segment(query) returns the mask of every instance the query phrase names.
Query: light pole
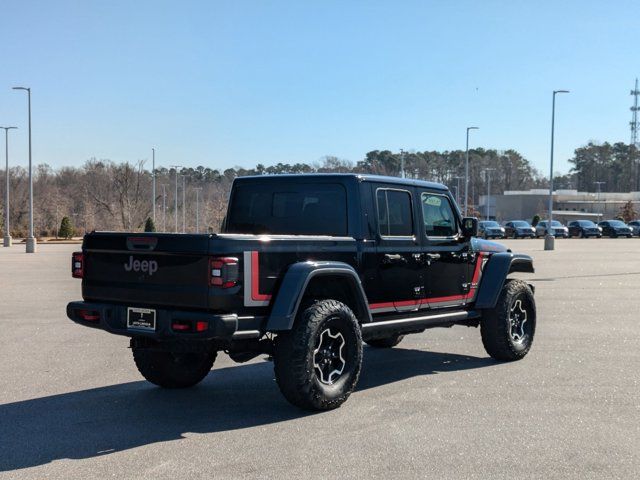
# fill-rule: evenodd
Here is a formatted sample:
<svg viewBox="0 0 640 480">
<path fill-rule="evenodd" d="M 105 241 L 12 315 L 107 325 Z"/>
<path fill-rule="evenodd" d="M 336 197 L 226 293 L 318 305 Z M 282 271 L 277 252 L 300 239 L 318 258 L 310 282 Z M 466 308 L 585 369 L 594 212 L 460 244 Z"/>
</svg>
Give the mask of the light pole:
<svg viewBox="0 0 640 480">
<path fill-rule="evenodd" d="M 10 186 L 9 166 L 8 153 L 8 131 L 11 129 L 17 129 L 17 127 L 0 127 L 5 130 L 5 149 L 6 167 L 5 171 L 6 181 L 5 204 L 5 215 L 4 230 L 5 232 L 3 242 L 4 247 L 10 247 L 12 244 L 12 238 L 10 232 L 10 192 L 9 194 Z"/>
<path fill-rule="evenodd" d="M 465 194 L 464 203 L 464 215 L 467 216 L 468 214 L 468 198 L 469 176 L 469 130 L 477 130 L 480 128 L 473 126 L 466 128 L 466 145 L 465 168 L 465 181 L 464 196 Z"/>
<path fill-rule="evenodd" d="M 401 178 L 405 178 L 405 153 L 403 149 L 400 149 L 401 157 Z"/>
<path fill-rule="evenodd" d="M 494 168 L 485 168 L 484 170 L 486 179 L 487 181 L 487 196 L 486 203 L 487 201 L 486 208 L 486 220 L 489 220 L 490 214 L 489 215 L 490 201 L 490 196 L 491 188 L 490 190 L 491 181 L 491 177 L 490 175 L 491 171 L 497 170 Z"/>
<path fill-rule="evenodd" d="M 202 187 L 198 187 L 193 189 L 196 191 L 196 233 L 200 233 L 199 228 L 199 196 L 200 192 L 202 189 Z"/>
<path fill-rule="evenodd" d="M 161 185 L 163 192 L 163 196 L 162 194 L 163 200 L 163 232 L 166 232 L 166 190 L 167 184 L 161 184 Z"/>
<path fill-rule="evenodd" d="M 183 218 L 182 229 L 182 233 L 186 233 L 186 175 L 181 175 L 183 181 L 182 184 L 182 210 Z"/>
<path fill-rule="evenodd" d="M 182 167 L 178 165 L 173 165 L 170 167 L 175 169 L 175 196 L 174 200 L 175 216 L 175 233 L 178 233 L 178 174 L 178 168 Z"/>
<path fill-rule="evenodd" d="M 597 189 L 597 196 L 598 210 L 600 210 L 600 221 L 604 215 L 603 216 L 604 212 L 603 209 L 600 204 L 600 200 L 601 186 L 607 183 L 606 182 L 598 181 L 597 181 L 593 183 L 596 185 Z"/>
<path fill-rule="evenodd" d="M 552 111 L 551 134 L 550 164 L 549 194 L 549 213 L 547 227 L 547 232 L 545 236 L 544 247 L 545 250 L 554 250 L 554 237 L 552 233 L 551 225 L 553 218 L 553 214 L 552 210 L 553 206 L 553 165 L 554 143 L 555 106 L 555 98 L 557 93 L 569 93 L 569 90 L 554 90 L 552 98 Z"/>
<path fill-rule="evenodd" d="M 155 148 L 152 148 L 152 185 L 153 207 L 153 221 L 155 227 L 156 221 L 156 183 L 155 160 Z"/>
<path fill-rule="evenodd" d="M 28 121 L 29 163 L 29 235 L 26 242 L 26 253 L 35 253 L 37 249 L 37 244 L 35 236 L 34 238 L 33 217 L 33 188 L 32 165 L 31 116 L 31 89 L 27 87 L 13 87 L 14 90 L 23 90 L 27 92 L 28 96 Z"/>
<path fill-rule="evenodd" d="M 456 202 L 459 206 L 460 204 L 460 180 L 464 178 L 465 177 L 459 176 L 455 176 L 454 179 L 456 179 L 457 183 L 456 184 Z"/>
</svg>

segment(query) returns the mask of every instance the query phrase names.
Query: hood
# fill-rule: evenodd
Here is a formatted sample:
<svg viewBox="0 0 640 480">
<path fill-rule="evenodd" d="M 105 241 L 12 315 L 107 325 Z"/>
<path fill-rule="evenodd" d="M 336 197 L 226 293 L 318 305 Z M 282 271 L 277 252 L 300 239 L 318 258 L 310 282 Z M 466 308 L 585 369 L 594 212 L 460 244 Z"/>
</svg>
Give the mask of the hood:
<svg viewBox="0 0 640 480">
<path fill-rule="evenodd" d="M 473 238 L 471 242 L 471 250 L 477 252 L 490 252 L 494 253 L 507 251 L 507 247 L 499 243 L 483 239 L 477 238 Z"/>
</svg>

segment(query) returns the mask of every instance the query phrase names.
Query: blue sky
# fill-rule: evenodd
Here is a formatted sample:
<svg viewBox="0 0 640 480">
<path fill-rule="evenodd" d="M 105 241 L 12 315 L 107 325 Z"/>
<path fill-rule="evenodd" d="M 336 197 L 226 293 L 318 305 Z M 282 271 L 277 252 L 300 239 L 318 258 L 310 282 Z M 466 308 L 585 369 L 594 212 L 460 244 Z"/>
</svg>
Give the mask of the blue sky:
<svg viewBox="0 0 640 480">
<path fill-rule="evenodd" d="M 3 2 L 0 19 L 0 125 L 14 124 L 20 127 L 10 142 L 12 163 L 26 165 L 26 100 L 24 94 L 9 89 L 16 84 L 33 87 L 33 162 L 55 166 L 80 165 L 89 157 L 106 158 L 118 161 L 150 158 L 150 147 L 156 146 L 158 164 L 204 165 L 215 168 L 284 162 L 313 162 L 328 154 L 357 162 L 373 149 L 439 150 L 464 148 L 466 125 L 478 125 L 480 130 L 472 133 L 471 146 L 518 149 L 536 166 L 548 174 L 551 92 L 555 89 L 570 89 L 572 94 L 559 96 L 556 114 L 556 171 L 566 171 L 573 149 L 591 140 L 629 142 L 630 90 L 640 71 L 640 47 L 637 42 L 640 2 L 540 1 L 239 1 L 62 1 Z"/>
</svg>

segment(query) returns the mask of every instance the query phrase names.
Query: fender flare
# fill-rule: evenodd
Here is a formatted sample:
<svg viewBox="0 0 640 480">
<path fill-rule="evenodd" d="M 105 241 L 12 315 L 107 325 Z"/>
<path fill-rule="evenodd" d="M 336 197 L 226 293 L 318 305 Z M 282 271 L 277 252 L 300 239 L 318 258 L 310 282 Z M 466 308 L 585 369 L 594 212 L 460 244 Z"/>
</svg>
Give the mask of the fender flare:
<svg viewBox="0 0 640 480">
<path fill-rule="evenodd" d="M 322 276 L 338 276 L 348 278 L 356 300 L 356 307 L 353 312 L 361 323 L 368 323 L 372 321 L 365 293 L 360 279 L 353 267 L 343 262 L 316 262 L 308 261 L 293 264 L 287 269 L 277 293 L 266 326 L 266 331 L 282 331 L 291 330 L 303 297 L 309 283 L 312 279 Z"/>
<path fill-rule="evenodd" d="M 495 307 L 497 301 L 506 279 L 509 273 L 514 272 L 523 272 L 534 273 L 533 261 L 530 256 L 523 254 L 516 254 L 509 252 L 499 252 L 491 255 L 483 269 L 483 273 L 475 304 L 475 308 L 480 309 L 486 309 Z"/>
</svg>

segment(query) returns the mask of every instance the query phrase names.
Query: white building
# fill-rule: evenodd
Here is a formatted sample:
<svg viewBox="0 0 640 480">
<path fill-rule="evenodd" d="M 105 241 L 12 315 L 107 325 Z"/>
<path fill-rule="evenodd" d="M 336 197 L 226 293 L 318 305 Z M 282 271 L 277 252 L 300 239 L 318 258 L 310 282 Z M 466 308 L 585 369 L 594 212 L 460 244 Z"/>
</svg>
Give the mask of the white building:
<svg viewBox="0 0 640 480">
<path fill-rule="evenodd" d="M 640 192 L 621 193 L 617 192 L 603 192 L 599 193 L 581 192 L 574 190 L 556 190 L 553 195 L 553 217 L 559 221 L 566 222 L 577 219 L 588 219 L 596 221 L 615 218 L 626 203 L 632 201 L 635 210 L 640 213 Z M 489 218 L 504 221 L 520 219 L 530 221 L 537 213 L 542 219 L 548 216 L 549 191 L 545 189 L 532 189 L 527 191 L 506 191 L 501 195 L 493 195 L 489 197 L 488 211 Z M 487 218 L 487 195 L 481 195 L 479 208 L 482 218 Z"/>
</svg>

